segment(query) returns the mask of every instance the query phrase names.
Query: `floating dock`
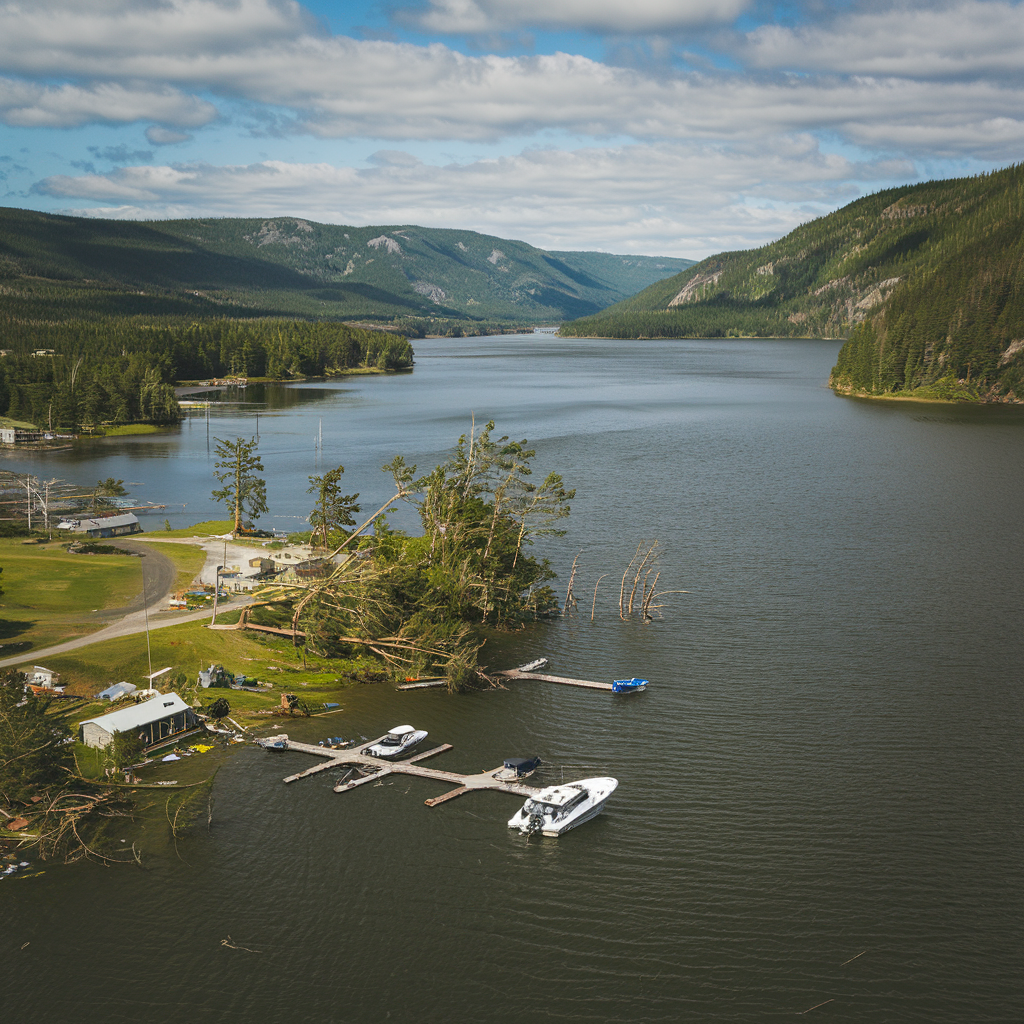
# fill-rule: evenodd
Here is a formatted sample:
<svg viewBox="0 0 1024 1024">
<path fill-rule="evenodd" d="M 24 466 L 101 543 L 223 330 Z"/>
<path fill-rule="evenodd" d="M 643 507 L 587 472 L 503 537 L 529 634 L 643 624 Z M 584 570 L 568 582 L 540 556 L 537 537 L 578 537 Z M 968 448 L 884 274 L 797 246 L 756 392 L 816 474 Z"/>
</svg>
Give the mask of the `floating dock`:
<svg viewBox="0 0 1024 1024">
<path fill-rule="evenodd" d="M 286 784 L 338 767 L 347 767 L 360 772 L 360 777 L 350 781 L 340 781 L 334 787 L 334 792 L 344 792 L 394 774 L 409 775 L 444 782 L 456 787 L 441 795 L 424 801 L 427 806 L 434 806 L 475 790 L 496 790 L 525 798 L 535 794 L 536 788 L 496 778 L 503 769 L 503 765 L 490 772 L 466 775 L 429 768 L 417 763 L 453 748 L 451 744 L 443 744 L 405 760 L 393 762 L 359 753 L 358 749 L 364 749 L 380 741 L 383 737 L 360 743 L 358 748 L 343 750 L 298 742 L 282 737 L 272 741 L 285 743 L 284 750 L 306 753 L 325 758 L 323 762 L 305 770 L 284 778 Z"/>
</svg>

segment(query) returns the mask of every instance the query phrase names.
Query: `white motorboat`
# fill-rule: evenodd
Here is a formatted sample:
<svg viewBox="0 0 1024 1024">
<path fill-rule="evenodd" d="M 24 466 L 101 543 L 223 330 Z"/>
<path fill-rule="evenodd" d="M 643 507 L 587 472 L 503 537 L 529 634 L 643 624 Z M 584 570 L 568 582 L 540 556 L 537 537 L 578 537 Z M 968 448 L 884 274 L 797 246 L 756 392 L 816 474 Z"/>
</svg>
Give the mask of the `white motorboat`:
<svg viewBox="0 0 1024 1024">
<path fill-rule="evenodd" d="M 549 664 L 549 659 L 542 657 L 519 666 L 511 671 L 518 673 L 527 673 L 536 672 L 545 667 Z"/>
<path fill-rule="evenodd" d="M 522 833 L 531 834 L 538 831 L 547 836 L 555 837 L 594 817 L 601 812 L 607 799 L 618 786 L 616 778 L 598 777 L 571 782 L 545 788 L 527 799 L 523 807 L 508 823 L 509 828 L 518 828 Z"/>
<path fill-rule="evenodd" d="M 360 753 L 370 756 L 390 760 L 396 759 L 409 752 L 427 737 L 427 731 L 414 729 L 411 725 L 401 725 L 392 729 L 379 741 L 362 749 Z"/>
</svg>

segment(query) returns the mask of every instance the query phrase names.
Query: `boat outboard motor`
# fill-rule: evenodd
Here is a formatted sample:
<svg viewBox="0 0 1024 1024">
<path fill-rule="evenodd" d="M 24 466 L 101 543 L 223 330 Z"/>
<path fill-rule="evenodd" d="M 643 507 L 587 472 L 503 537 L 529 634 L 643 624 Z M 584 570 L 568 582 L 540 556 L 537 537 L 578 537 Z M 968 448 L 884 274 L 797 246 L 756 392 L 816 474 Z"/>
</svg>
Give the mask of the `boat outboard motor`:
<svg viewBox="0 0 1024 1024">
<path fill-rule="evenodd" d="M 528 819 L 525 830 L 528 835 L 531 835 L 542 829 L 544 824 L 544 820 L 542 816 L 537 814 L 531 814 Z"/>
</svg>

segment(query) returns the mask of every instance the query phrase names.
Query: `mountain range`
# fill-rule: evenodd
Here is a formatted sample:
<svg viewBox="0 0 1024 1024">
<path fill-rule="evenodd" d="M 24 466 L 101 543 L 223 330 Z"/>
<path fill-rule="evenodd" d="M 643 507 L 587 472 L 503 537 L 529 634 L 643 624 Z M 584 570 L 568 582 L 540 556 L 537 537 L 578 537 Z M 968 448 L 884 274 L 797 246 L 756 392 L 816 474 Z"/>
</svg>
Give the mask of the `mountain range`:
<svg viewBox="0 0 1024 1024">
<path fill-rule="evenodd" d="M 554 322 L 595 312 L 695 262 L 687 259 L 615 255 L 597 252 L 548 252 L 522 242 L 462 230 L 401 226 L 356 227 L 322 224 L 290 217 L 132 222 L 52 215 L 9 208 L 0 209 L 0 318 L 98 318 L 114 315 L 212 317 L 293 317 L 392 322 L 410 317 L 470 321 Z"/>
</svg>

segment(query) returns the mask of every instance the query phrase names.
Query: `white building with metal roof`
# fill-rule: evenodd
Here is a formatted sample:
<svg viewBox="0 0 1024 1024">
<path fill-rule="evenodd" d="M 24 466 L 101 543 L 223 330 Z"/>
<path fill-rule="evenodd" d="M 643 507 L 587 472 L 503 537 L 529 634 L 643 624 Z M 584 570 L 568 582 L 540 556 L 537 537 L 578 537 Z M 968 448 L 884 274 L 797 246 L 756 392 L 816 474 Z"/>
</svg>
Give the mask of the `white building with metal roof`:
<svg viewBox="0 0 1024 1024">
<path fill-rule="evenodd" d="M 106 538 L 142 532 L 142 528 L 137 517 L 131 513 L 103 516 L 78 520 L 63 520 L 58 524 L 58 528 L 68 530 L 95 538 Z"/>
<path fill-rule="evenodd" d="M 193 710 L 177 693 L 158 694 L 143 702 L 84 721 L 80 725 L 79 739 L 86 745 L 102 748 L 108 746 L 116 732 L 129 732 L 139 735 L 147 747 L 158 744 L 187 731 L 196 725 L 197 720 Z"/>
</svg>

